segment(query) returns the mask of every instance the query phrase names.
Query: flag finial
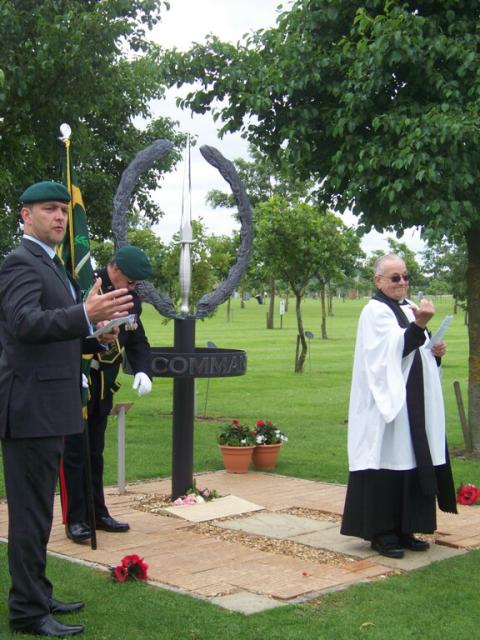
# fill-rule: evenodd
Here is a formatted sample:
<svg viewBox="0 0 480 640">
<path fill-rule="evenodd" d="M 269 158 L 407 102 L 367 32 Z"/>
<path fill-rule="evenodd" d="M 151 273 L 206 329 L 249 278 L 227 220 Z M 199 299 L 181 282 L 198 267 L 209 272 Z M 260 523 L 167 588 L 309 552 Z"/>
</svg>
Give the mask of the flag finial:
<svg viewBox="0 0 480 640">
<path fill-rule="evenodd" d="M 69 139 L 71 135 L 71 127 L 66 123 L 64 123 L 60 125 L 60 131 L 61 135 L 60 138 L 63 142 Z"/>
</svg>

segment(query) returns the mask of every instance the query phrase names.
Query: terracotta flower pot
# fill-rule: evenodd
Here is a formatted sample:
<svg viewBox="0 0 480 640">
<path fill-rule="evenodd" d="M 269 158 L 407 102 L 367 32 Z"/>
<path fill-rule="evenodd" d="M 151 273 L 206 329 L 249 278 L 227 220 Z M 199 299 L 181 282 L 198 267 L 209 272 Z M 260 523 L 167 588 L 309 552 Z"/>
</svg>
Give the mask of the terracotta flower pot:
<svg viewBox="0 0 480 640">
<path fill-rule="evenodd" d="M 240 446 L 238 447 L 232 446 L 218 445 L 222 453 L 224 465 L 227 472 L 232 473 L 246 473 L 252 460 L 252 456 L 255 446 Z"/>
<path fill-rule="evenodd" d="M 257 445 L 254 450 L 252 459 L 254 466 L 258 469 L 270 469 L 275 467 L 278 456 L 280 452 L 280 449 L 283 443 L 276 443 L 274 444 L 267 444 Z"/>
</svg>

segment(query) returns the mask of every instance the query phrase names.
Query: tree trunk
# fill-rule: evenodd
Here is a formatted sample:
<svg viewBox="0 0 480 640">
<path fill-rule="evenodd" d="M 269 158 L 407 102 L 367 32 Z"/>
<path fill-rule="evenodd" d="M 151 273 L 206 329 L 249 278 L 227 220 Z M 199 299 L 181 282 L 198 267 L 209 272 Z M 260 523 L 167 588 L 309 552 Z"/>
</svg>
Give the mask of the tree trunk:
<svg viewBox="0 0 480 640">
<path fill-rule="evenodd" d="M 321 335 L 322 339 L 328 339 L 326 328 L 326 304 L 325 285 L 321 283 L 320 289 L 321 311 Z"/>
<path fill-rule="evenodd" d="M 227 322 L 230 322 L 231 320 L 231 295 L 228 299 L 227 304 Z"/>
<path fill-rule="evenodd" d="M 468 230 L 466 234 L 468 258 L 467 279 L 467 307 L 468 319 L 469 353 L 468 421 L 472 444 L 473 452 L 480 455 L 480 253 L 478 249 L 480 242 L 480 227 L 475 227 Z"/>
<path fill-rule="evenodd" d="M 328 287 L 328 314 L 329 318 L 334 316 L 333 307 L 333 296 L 332 291 L 330 285 Z"/>
<path fill-rule="evenodd" d="M 245 287 L 242 285 L 240 292 L 240 308 L 243 309 L 245 308 Z"/>
<path fill-rule="evenodd" d="M 272 276 L 270 280 L 270 292 L 269 309 L 267 317 L 267 329 L 274 329 L 274 315 L 275 295 L 276 291 L 275 282 L 275 278 Z"/>
<path fill-rule="evenodd" d="M 301 308 L 302 294 L 295 292 L 296 304 L 296 310 L 297 324 L 298 334 L 300 341 L 301 348 L 300 353 L 295 363 L 295 373 L 303 373 L 304 367 L 307 351 L 307 344 L 304 332 L 303 323 L 301 312 Z"/>
</svg>

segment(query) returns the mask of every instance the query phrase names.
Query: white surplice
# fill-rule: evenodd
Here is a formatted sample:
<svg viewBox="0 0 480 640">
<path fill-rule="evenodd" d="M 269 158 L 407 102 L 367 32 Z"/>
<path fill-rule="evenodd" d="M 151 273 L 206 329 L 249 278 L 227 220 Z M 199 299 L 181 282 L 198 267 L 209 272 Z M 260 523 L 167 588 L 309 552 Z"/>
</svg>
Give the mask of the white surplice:
<svg viewBox="0 0 480 640">
<path fill-rule="evenodd" d="M 402 358 L 405 328 L 400 327 L 392 310 L 385 304 L 376 300 L 370 300 L 361 313 L 357 334 L 349 410 L 348 441 L 349 471 L 373 469 L 408 470 L 416 467 L 410 431 L 406 400 L 406 383 L 413 360 L 414 351 Z M 420 351 L 423 368 L 426 430 L 433 466 L 445 464 L 445 416 L 439 369 L 431 350 L 421 347 Z M 413 311 L 406 305 L 400 307 L 410 322 L 414 320 Z"/>
</svg>

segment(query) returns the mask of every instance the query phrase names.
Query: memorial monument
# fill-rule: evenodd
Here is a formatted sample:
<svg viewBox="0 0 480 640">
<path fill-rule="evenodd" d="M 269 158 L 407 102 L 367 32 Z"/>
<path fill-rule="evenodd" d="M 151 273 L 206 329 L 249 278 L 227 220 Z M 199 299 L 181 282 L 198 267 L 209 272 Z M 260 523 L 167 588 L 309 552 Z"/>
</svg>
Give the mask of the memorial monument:
<svg viewBox="0 0 480 640">
<path fill-rule="evenodd" d="M 138 292 L 142 300 L 150 303 L 164 316 L 174 321 L 174 347 L 152 347 L 152 371 L 154 376 L 173 377 L 172 464 L 172 500 L 185 494 L 193 485 L 194 378 L 226 377 L 243 375 L 246 370 L 246 354 L 242 350 L 195 347 L 195 323 L 197 318 L 205 318 L 230 297 L 246 271 L 251 254 L 253 239 L 253 227 L 252 212 L 246 193 L 233 164 L 222 156 L 218 150 L 209 146 L 201 146 L 200 151 L 205 160 L 219 171 L 222 176 L 229 184 L 238 206 L 238 212 L 241 223 L 240 244 L 236 261 L 225 280 L 219 283 L 215 290 L 203 296 L 198 303 L 196 310 L 192 312 L 189 302 L 191 275 L 190 246 L 192 242 L 192 232 L 190 220 L 182 220 L 180 232 L 181 249 L 179 271 L 181 300 L 178 312 L 169 296 L 156 290 L 148 281 L 138 284 Z M 128 244 L 126 215 L 134 186 L 139 176 L 172 149 L 172 143 L 165 140 L 158 140 L 138 153 L 123 173 L 113 203 L 112 227 L 116 248 Z"/>
</svg>

